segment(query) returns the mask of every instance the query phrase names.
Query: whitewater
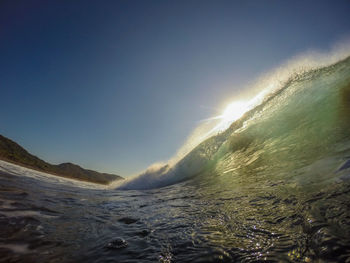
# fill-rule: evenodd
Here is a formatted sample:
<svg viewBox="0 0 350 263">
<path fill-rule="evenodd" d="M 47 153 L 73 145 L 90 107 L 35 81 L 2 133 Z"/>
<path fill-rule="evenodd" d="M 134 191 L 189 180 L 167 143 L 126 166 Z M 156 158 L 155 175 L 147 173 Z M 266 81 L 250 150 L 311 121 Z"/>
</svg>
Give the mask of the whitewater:
<svg viewBox="0 0 350 263">
<path fill-rule="evenodd" d="M 249 88 L 249 92 L 236 100 L 245 102 L 245 110 L 229 119 L 212 118 L 197 130 L 175 157 L 166 163 L 154 165 L 139 175 L 121 184 L 101 187 L 56 177 L 4 162 L 0 163 L 0 262 L 264 262 L 350 262 L 350 50 L 344 48 L 325 55 L 319 54 L 304 55 L 296 58 L 260 78 Z"/>
</svg>

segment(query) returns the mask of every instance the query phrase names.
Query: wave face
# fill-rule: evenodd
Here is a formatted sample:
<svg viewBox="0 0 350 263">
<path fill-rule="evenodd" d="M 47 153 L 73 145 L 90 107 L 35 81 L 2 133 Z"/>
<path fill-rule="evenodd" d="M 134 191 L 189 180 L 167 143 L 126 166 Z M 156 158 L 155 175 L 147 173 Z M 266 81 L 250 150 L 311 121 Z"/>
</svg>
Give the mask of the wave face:
<svg viewBox="0 0 350 263">
<path fill-rule="evenodd" d="M 347 177 L 341 172 L 337 171 L 350 155 L 350 57 L 329 66 L 293 73 L 283 85 L 278 90 L 266 97 L 262 103 L 246 113 L 226 130 L 203 141 L 183 158 L 173 166 L 168 165 L 148 170 L 139 176 L 124 183 L 118 189 L 146 189 L 162 187 L 196 177 L 201 180 L 217 178 L 247 178 L 251 177 L 256 179 L 266 177 L 286 180 L 290 178 L 298 178 L 298 182 L 312 178 L 309 171 L 325 181 Z"/>
</svg>

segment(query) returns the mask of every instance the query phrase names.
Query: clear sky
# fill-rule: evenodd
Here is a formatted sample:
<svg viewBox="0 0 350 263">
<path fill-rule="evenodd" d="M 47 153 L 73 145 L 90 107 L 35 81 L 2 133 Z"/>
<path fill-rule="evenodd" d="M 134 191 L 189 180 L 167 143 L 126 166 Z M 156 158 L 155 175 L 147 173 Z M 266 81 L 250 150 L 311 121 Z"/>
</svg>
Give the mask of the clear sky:
<svg viewBox="0 0 350 263">
<path fill-rule="evenodd" d="M 70 1 L 0 0 L 0 133 L 14 140 L 42 159 L 55 163 L 70 161 L 91 169 L 115 173 L 125 176 L 138 172 L 155 162 L 169 159 L 182 144 L 200 120 L 215 115 L 224 101 L 233 96 L 248 83 L 263 73 L 292 57 L 308 50 L 327 50 L 336 42 L 348 37 L 350 33 L 350 2 L 333 0 L 327 1 L 206 1 L 202 0 L 166 1 L 100 1 L 78 0 Z"/>
</svg>

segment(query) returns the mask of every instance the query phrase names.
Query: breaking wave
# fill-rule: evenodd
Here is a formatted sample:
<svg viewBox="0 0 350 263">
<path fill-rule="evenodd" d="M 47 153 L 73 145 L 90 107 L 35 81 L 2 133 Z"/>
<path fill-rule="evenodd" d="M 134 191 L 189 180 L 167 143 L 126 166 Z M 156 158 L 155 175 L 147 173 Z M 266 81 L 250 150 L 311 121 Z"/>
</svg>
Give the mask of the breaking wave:
<svg viewBox="0 0 350 263">
<path fill-rule="evenodd" d="M 350 157 L 350 62 L 349 51 L 344 49 L 328 55 L 313 54 L 299 57 L 289 62 L 272 73 L 261 78 L 249 90 L 257 95 L 250 100 L 252 106 L 247 110 L 242 117 L 234 121 L 223 130 L 219 122 L 215 123 L 200 136 L 192 136 L 190 141 L 180 150 L 181 154 L 166 164 L 152 166 L 141 174 L 126 181 L 116 188 L 120 189 L 148 189 L 166 186 L 192 178 L 197 178 L 210 180 L 220 177 L 231 177 L 243 178 L 249 176 L 256 178 L 265 177 L 287 180 L 291 178 L 298 178 L 298 183 L 311 178 L 310 171 L 325 180 L 344 179 L 347 175 L 339 171 L 339 167 Z"/>
</svg>

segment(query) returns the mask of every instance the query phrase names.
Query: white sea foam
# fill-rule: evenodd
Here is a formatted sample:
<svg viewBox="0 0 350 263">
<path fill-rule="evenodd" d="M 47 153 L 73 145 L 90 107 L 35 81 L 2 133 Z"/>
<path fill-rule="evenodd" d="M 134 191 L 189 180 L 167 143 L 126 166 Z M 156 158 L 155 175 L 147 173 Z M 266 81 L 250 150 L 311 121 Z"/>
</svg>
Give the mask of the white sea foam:
<svg viewBox="0 0 350 263">
<path fill-rule="evenodd" d="M 60 184 L 78 187 L 97 189 L 104 189 L 107 187 L 105 186 L 87 182 L 80 181 L 68 178 L 61 177 L 42 172 L 38 171 L 11 163 L 1 160 L 0 161 L 0 171 L 2 171 L 9 174 L 17 176 L 24 176 L 38 180 L 47 182 L 51 183 Z"/>
</svg>

